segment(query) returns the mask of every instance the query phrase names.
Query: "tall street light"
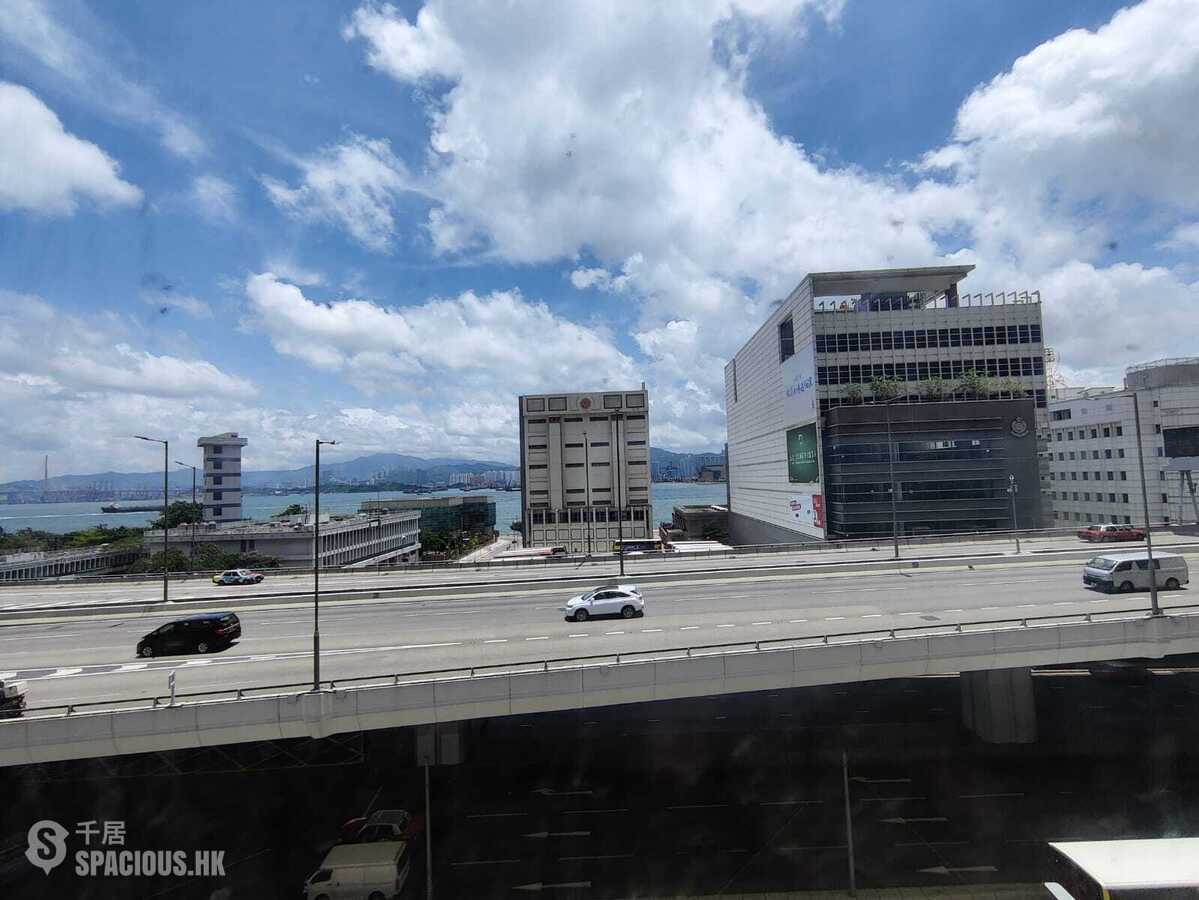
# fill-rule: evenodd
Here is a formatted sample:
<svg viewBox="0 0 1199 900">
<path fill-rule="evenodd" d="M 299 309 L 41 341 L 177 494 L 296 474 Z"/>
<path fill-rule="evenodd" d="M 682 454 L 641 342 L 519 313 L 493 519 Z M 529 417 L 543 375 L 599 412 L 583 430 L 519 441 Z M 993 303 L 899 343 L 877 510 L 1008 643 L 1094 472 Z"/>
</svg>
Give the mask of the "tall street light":
<svg viewBox="0 0 1199 900">
<path fill-rule="evenodd" d="M 1018 490 L 1018 484 L 1015 475 L 1009 472 L 1009 485 L 1007 489 L 1011 500 L 1011 512 L 1013 533 L 1015 534 L 1016 550 L 1018 555 L 1021 551 L 1018 530 L 1016 506 L 1016 497 Z"/>
<path fill-rule="evenodd" d="M 881 403 L 885 409 L 885 415 L 887 434 L 887 449 L 890 489 L 890 501 L 892 517 L 893 551 L 893 558 L 897 560 L 900 558 L 899 547 L 899 539 L 897 520 L 897 509 L 896 486 L 894 470 L 894 450 L 890 409 L 891 404 L 902 398 L 894 397 Z"/>
<path fill-rule="evenodd" d="M 169 442 L 165 439 L 157 439 L 140 435 L 133 435 L 137 439 L 150 442 L 161 443 L 164 448 L 163 493 L 164 504 L 162 516 L 163 532 L 163 599 L 164 605 L 168 600 L 169 566 L 168 558 L 169 540 L 169 523 L 167 519 L 169 501 L 168 496 L 169 454 Z"/>
<path fill-rule="evenodd" d="M 584 512 L 587 528 L 587 555 L 589 559 L 592 554 L 592 525 L 593 511 L 590 484 L 589 441 L 588 434 L 585 430 L 583 434 L 584 452 L 586 508 Z"/>
<path fill-rule="evenodd" d="M 1134 408 L 1134 419 L 1142 496 L 1145 518 L 1145 536 L 1149 571 L 1151 606 L 1151 613 L 1155 616 L 1163 615 L 1159 603 L 1155 564 L 1153 556 L 1151 536 L 1151 517 L 1149 509 L 1140 418 L 1138 396 L 1134 389 L 1132 396 Z"/>
<path fill-rule="evenodd" d="M 314 585 L 313 592 L 314 614 L 313 649 L 313 692 L 320 692 L 320 669 L 319 656 L 320 652 L 319 629 L 319 582 L 320 560 L 320 515 L 319 508 L 320 486 L 320 449 L 322 445 L 334 445 L 338 442 L 316 439 L 314 443 L 315 449 L 314 488 L 314 530 L 313 553 L 313 577 Z"/>
<path fill-rule="evenodd" d="M 177 465 L 188 468 L 192 470 L 192 498 L 191 502 L 193 506 L 196 505 L 197 477 L 197 467 L 180 461 L 175 461 Z M 195 524 L 193 520 L 191 524 L 191 539 L 190 554 L 194 565 L 195 547 Z"/>
</svg>

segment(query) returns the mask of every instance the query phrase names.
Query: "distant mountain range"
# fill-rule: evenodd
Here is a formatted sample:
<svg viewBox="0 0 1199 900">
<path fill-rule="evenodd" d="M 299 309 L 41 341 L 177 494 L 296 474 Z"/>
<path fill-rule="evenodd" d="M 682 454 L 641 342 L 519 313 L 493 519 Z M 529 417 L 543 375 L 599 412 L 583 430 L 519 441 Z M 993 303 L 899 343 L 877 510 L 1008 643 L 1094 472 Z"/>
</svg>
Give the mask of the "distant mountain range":
<svg viewBox="0 0 1199 900">
<path fill-rule="evenodd" d="M 406 483 L 435 483 L 447 481 L 452 475 L 518 471 L 519 466 L 504 462 L 441 457 L 426 458 L 394 453 L 376 453 L 342 462 L 322 463 L 322 485 L 341 483 L 367 483 L 378 480 Z M 51 491 L 144 491 L 161 489 L 161 472 L 122 473 L 110 471 L 83 475 L 68 474 L 52 476 L 44 487 Z M 654 447 L 651 451 L 651 477 L 656 480 L 695 477 L 703 465 L 722 462 L 724 457 L 718 453 L 679 453 Z M 310 486 L 313 482 L 313 466 L 275 470 L 247 470 L 242 473 L 242 486 L 248 488 L 277 488 Z M 43 491 L 43 483 L 40 479 L 14 481 L 0 484 L 0 492 L 26 493 Z M 172 489 L 189 489 L 193 481 L 191 471 L 178 466 L 169 473 L 168 482 Z"/>
</svg>

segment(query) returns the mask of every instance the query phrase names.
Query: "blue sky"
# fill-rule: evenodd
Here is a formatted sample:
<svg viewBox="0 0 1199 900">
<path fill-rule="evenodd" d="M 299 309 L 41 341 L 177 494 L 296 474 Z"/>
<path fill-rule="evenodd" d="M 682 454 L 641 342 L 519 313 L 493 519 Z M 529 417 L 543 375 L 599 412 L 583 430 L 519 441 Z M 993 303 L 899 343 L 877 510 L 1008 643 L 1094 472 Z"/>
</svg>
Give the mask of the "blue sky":
<svg viewBox="0 0 1199 900">
<path fill-rule="evenodd" d="M 250 436 L 250 467 L 302 464 L 313 436 L 340 438 L 343 458 L 380 450 L 515 459 L 516 393 L 648 382 L 656 445 L 693 451 L 718 447 L 723 437 L 723 362 L 806 271 L 966 260 L 976 264 L 970 289 L 1041 289 L 1048 335 L 1071 382 L 1116 383 L 1127 363 L 1195 352 L 1199 225 L 1198 124 L 1180 110 L 1199 108 L 1199 5 L 1193 0 L 1153 0 L 1125 9 L 1111 2 L 986 2 L 877 4 L 850 0 L 714 0 L 646 5 L 441 3 L 49 3 L 3 0 L 0 45 L 0 400 L 14 426 L 0 437 L 0 481 L 35 475 L 46 452 L 59 472 L 154 467 L 127 435 L 148 430 L 193 447 L 195 435 L 234 428 Z"/>
</svg>

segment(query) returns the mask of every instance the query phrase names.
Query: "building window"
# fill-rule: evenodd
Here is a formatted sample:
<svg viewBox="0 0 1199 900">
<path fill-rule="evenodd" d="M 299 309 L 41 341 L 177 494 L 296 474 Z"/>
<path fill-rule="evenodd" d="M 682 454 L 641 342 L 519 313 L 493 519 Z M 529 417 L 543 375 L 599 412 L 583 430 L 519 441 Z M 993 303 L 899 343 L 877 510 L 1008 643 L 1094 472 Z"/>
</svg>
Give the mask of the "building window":
<svg viewBox="0 0 1199 900">
<path fill-rule="evenodd" d="M 605 447 L 609 446 L 609 442 L 605 441 L 593 441 L 589 444 L 592 448 L 601 447 Z"/>
<path fill-rule="evenodd" d="M 213 476 L 212 481 L 214 485 L 221 485 L 223 482 L 223 476 Z"/>
<path fill-rule="evenodd" d="M 223 492 L 219 491 L 212 492 L 212 498 L 215 502 L 215 500 L 221 500 L 223 497 Z"/>
<path fill-rule="evenodd" d="M 1159 481 L 1165 481 L 1166 479 L 1166 474 L 1164 470 L 1159 470 Z"/>
<path fill-rule="evenodd" d="M 584 463 L 566 463 L 564 468 L 579 468 L 584 467 Z"/>
<path fill-rule="evenodd" d="M 1068 458 L 1071 460 L 1075 460 L 1076 456 L 1075 452 L 1071 450 L 1068 454 Z"/>
<path fill-rule="evenodd" d="M 794 355 L 794 334 L 792 317 L 788 316 L 778 326 L 778 337 L 780 364 L 789 358 Z"/>
<path fill-rule="evenodd" d="M 1107 480 L 1111 481 L 1114 480 L 1114 472 L 1109 470 L 1108 472 L 1107 470 Z"/>
<path fill-rule="evenodd" d="M 1083 470 L 1082 475 L 1082 480 L 1086 481 L 1087 479 L 1088 481 L 1088 472 Z"/>
<path fill-rule="evenodd" d="M 526 400 L 526 412 L 545 412 L 545 398 L 530 398 Z"/>
<path fill-rule="evenodd" d="M 1123 518 L 1123 522 L 1126 524 L 1131 524 L 1131 520 L 1130 516 L 1126 515 Z"/>
<path fill-rule="evenodd" d="M 1062 433 L 1059 429 L 1059 431 L 1055 432 L 1055 439 L 1060 442 L 1063 438 Z"/>
<path fill-rule="evenodd" d="M 1115 493 L 1109 493 L 1108 496 L 1108 502 L 1115 503 L 1116 501 L 1116 497 Z"/>
<path fill-rule="evenodd" d="M 1121 493 L 1121 502 L 1127 504 L 1129 501 L 1129 495 L 1126 493 Z"/>
<path fill-rule="evenodd" d="M 1104 458 L 1108 459 L 1112 459 L 1112 450 L 1109 448 L 1104 450 Z"/>
<path fill-rule="evenodd" d="M 600 462 L 592 462 L 591 465 L 593 467 L 609 467 L 610 463 L 606 461 Z"/>
<path fill-rule="evenodd" d="M 1074 439 L 1074 433 L 1071 429 L 1066 432 L 1067 438 L 1068 440 L 1073 441 Z"/>
<path fill-rule="evenodd" d="M 1094 439 L 1098 437 L 1098 434 L 1097 429 L 1093 428 L 1090 431 L 1090 436 L 1093 440 Z"/>
<path fill-rule="evenodd" d="M 1093 450 L 1092 453 L 1092 459 L 1098 459 L 1100 458 L 1098 450 Z"/>
<path fill-rule="evenodd" d="M 582 519 L 582 513 L 581 509 L 573 508 L 569 510 L 570 523 L 581 523 Z"/>
<path fill-rule="evenodd" d="M 578 489 L 567 489 L 566 494 L 581 494 L 585 493 L 585 489 L 580 488 Z"/>
<path fill-rule="evenodd" d="M 1072 481 L 1077 479 L 1077 472 L 1073 470 L 1070 474 L 1071 478 Z"/>
<path fill-rule="evenodd" d="M 1073 492 L 1073 500 L 1078 502 L 1079 498 L 1079 492 Z"/>
<path fill-rule="evenodd" d="M 625 396 L 625 403 L 628 408 L 645 408 L 645 396 L 642 394 L 629 394 Z"/>
<path fill-rule="evenodd" d="M 1071 409 L 1062 409 L 1060 410 L 1055 410 L 1051 412 L 1051 419 L 1055 421 L 1069 420 L 1071 417 Z"/>
<path fill-rule="evenodd" d="M 1121 471 L 1120 474 L 1120 480 L 1122 481 L 1126 481 L 1127 479 L 1127 472 L 1125 471 Z"/>
<path fill-rule="evenodd" d="M 1164 447 L 1156 447 L 1155 450 L 1155 455 L 1159 457 L 1164 456 Z"/>
<path fill-rule="evenodd" d="M 730 378 L 734 402 L 738 402 L 738 392 L 736 368 L 736 361 L 735 358 L 729 362 Z"/>
<path fill-rule="evenodd" d="M 640 421 L 645 419 L 645 415 L 636 414 L 638 415 L 630 415 L 626 416 L 626 421 Z"/>
<path fill-rule="evenodd" d="M 565 411 L 567 407 L 565 397 L 550 397 L 548 400 L 548 411 Z"/>
<path fill-rule="evenodd" d="M 644 446 L 647 442 L 643 440 L 628 440 L 626 442 L 627 446 Z"/>
<path fill-rule="evenodd" d="M 219 470 L 223 468 L 223 460 L 212 460 L 212 467 Z"/>
<path fill-rule="evenodd" d="M 620 409 L 622 405 L 622 396 L 618 394 L 607 394 L 603 396 L 603 408 L 608 409 Z"/>
<path fill-rule="evenodd" d="M 584 419 L 581 417 L 565 417 L 561 420 L 565 423 L 581 423 Z"/>
<path fill-rule="evenodd" d="M 1065 457 L 1065 453 L 1059 452 L 1057 456 L 1058 461 L 1064 461 Z"/>
<path fill-rule="evenodd" d="M 592 494 L 601 493 L 610 493 L 611 489 L 606 487 L 592 487 Z"/>
<path fill-rule="evenodd" d="M 1167 494 L 1163 493 L 1162 495 L 1161 493 L 1161 502 L 1164 504 L 1168 504 L 1169 500 Z"/>
<path fill-rule="evenodd" d="M 1123 434 L 1123 430 L 1121 425 L 1117 425 L 1115 430 L 1116 432 L 1116 436 L 1122 436 Z"/>
<path fill-rule="evenodd" d="M 534 490 L 529 493 L 534 496 L 544 496 L 548 495 L 548 490 Z"/>
<path fill-rule="evenodd" d="M 529 419 L 527 424 L 546 424 L 546 418 L 536 418 L 534 419 Z"/>
<path fill-rule="evenodd" d="M 1158 400 L 1154 400 L 1152 401 L 1152 405 L 1155 409 L 1156 408 L 1160 405 Z"/>
<path fill-rule="evenodd" d="M 1117 448 L 1117 458 L 1125 458 L 1125 450 L 1122 448 Z"/>
<path fill-rule="evenodd" d="M 1111 427 L 1103 427 L 1103 437 L 1107 438 L 1111 437 Z"/>
<path fill-rule="evenodd" d="M 528 467 L 531 470 L 543 470 L 547 469 L 547 464 L 533 464 Z"/>
<path fill-rule="evenodd" d="M 211 452 L 212 455 L 220 455 L 221 451 L 221 445 L 212 445 Z"/>
<path fill-rule="evenodd" d="M 1085 516 L 1085 521 L 1089 523 L 1090 522 L 1092 522 L 1092 514 L 1090 513 L 1086 513 Z"/>
<path fill-rule="evenodd" d="M 529 450 L 547 450 L 547 444 L 531 444 L 527 446 Z"/>
<path fill-rule="evenodd" d="M 544 512 L 540 511 L 533 511 L 532 514 L 532 525 L 540 525 L 544 524 Z"/>
<path fill-rule="evenodd" d="M 564 446 L 566 448 L 582 448 L 584 445 L 580 442 L 578 443 L 565 443 Z"/>
<path fill-rule="evenodd" d="M 1084 492 L 1083 496 L 1083 500 L 1088 502 L 1091 500 L 1091 496 L 1090 492 Z"/>
</svg>

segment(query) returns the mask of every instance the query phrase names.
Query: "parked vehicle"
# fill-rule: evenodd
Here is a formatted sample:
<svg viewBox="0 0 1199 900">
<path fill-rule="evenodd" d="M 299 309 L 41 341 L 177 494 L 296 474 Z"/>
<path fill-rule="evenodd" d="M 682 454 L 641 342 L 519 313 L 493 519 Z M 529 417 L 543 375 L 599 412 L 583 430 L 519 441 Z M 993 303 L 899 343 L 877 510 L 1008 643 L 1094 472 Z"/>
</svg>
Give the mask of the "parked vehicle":
<svg viewBox="0 0 1199 900">
<path fill-rule="evenodd" d="M 561 609 L 567 621 L 582 622 L 594 616 L 618 615 L 627 618 L 644 616 L 644 601 L 638 588 L 633 585 L 617 585 L 613 584 L 597 588 L 585 594 L 571 598 Z"/>
<path fill-rule="evenodd" d="M 195 652 L 202 654 L 228 646 L 242 635 L 239 617 L 231 612 L 199 614 L 167 623 L 147 634 L 138 642 L 136 650 L 138 656 L 148 658 L 156 656 Z"/>
<path fill-rule="evenodd" d="M 1077 532 L 1079 538 L 1084 541 L 1093 542 L 1140 541 L 1145 540 L 1145 529 L 1127 524 L 1097 524 L 1087 526 Z"/>
<path fill-rule="evenodd" d="M 26 705 L 25 695 L 26 687 L 26 681 L 0 681 L 0 719 L 17 718 L 22 716 Z"/>
<path fill-rule="evenodd" d="M 410 870 L 410 862 L 407 843 L 403 841 L 337 844 L 329 850 L 317 871 L 312 874 L 304 885 L 304 900 L 339 900 L 349 898 L 377 900 L 381 898 L 396 898 L 401 895 Z"/>
<path fill-rule="evenodd" d="M 1148 590 L 1150 586 L 1150 574 L 1147 550 L 1095 556 L 1084 565 L 1083 578 L 1084 585 L 1107 591 L 1131 592 L 1135 590 Z M 1167 553 L 1154 553 L 1154 565 L 1157 587 L 1174 591 L 1189 582 L 1189 573 L 1185 558 L 1179 554 Z"/>
<path fill-rule="evenodd" d="M 225 571 L 212 577 L 213 584 L 232 585 L 255 584 L 262 582 L 265 576 L 261 573 L 245 569 L 236 569 Z"/>
<path fill-rule="evenodd" d="M 409 811 L 402 809 L 381 809 L 366 817 L 351 819 L 342 826 L 338 843 L 368 843 L 399 840 L 410 841 L 416 839 L 424 831 L 424 817 L 412 815 Z"/>
</svg>

